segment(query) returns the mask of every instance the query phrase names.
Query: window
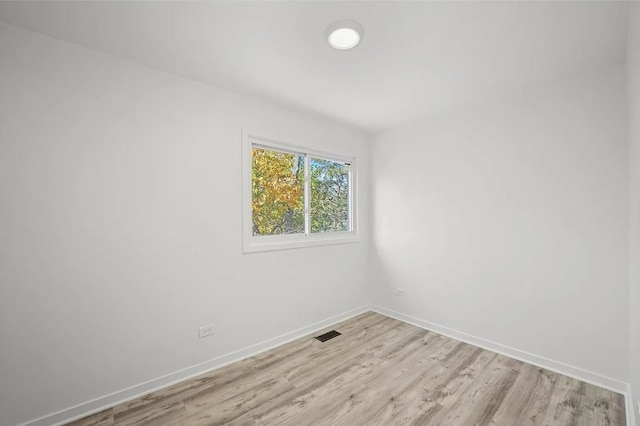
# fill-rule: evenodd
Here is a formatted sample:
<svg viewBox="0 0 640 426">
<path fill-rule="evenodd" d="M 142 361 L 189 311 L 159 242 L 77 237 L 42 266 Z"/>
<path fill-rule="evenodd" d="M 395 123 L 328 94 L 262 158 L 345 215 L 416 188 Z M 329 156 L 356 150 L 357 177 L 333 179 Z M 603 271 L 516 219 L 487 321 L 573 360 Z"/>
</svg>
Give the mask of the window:
<svg viewBox="0 0 640 426">
<path fill-rule="evenodd" d="M 282 144 L 245 134 L 243 158 L 244 172 L 244 251 L 248 252 L 289 248 L 357 241 L 355 221 L 355 159 Z"/>
</svg>

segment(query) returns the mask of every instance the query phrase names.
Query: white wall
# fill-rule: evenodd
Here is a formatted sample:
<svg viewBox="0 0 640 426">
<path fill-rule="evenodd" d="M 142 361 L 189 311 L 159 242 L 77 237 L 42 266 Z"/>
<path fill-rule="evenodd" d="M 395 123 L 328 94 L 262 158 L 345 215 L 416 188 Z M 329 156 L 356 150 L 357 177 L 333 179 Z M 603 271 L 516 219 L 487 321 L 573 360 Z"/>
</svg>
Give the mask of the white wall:
<svg viewBox="0 0 640 426">
<path fill-rule="evenodd" d="M 292 142 L 359 157 L 361 205 L 368 206 L 368 145 L 363 134 L 336 123 L 298 113 L 0 24 L 0 349 L 0 425 L 24 422 L 231 352 L 368 303 L 367 208 L 361 208 L 361 243 L 245 255 L 241 253 L 240 127 L 272 131 Z M 384 307 L 626 382 L 629 363 L 636 396 L 640 387 L 640 320 L 639 258 L 638 107 L 638 26 L 634 24 L 629 46 L 631 129 L 635 149 L 632 186 L 628 189 L 624 70 L 604 72 L 508 100 L 493 100 L 378 135 L 373 146 L 375 241 L 371 257 L 372 301 Z M 631 350 L 627 350 L 627 189 L 631 195 L 632 233 Z M 216 323 L 215 337 L 197 340 L 198 326 Z M 406 299 L 394 295 L 396 286 L 409 290 Z M 638 5 L 631 18 L 639 22 Z"/>
<path fill-rule="evenodd" d="M 368 244 L 365 232 L 360 243 L 243 255 L 241 227 L 241 126 L 272 131 L 295 143 L 359 158 L 361 203 L 367 205 L 367 148 L 362 134 L 336 123 L 287 110 L 15 28 L 0 23 L 0 336 L 0 425 L 15 424 L 113 392 L 308 325 L 367 303 L 366 265 Z M 197 327 L 214 322 L 217 335 L 199 341 Z M 367 230 L 366 208 L 361 210 L 361 230 Z"/>
<path fill-rule="evenodd" d="M 630 11 L 627 68 L 629 108 L 630 164 L 630 246 L 630 288 L 629 301 L 630 323 L 630 381 L 632 393 L 635 402 L 640 399 L 640 4 L 631 4 Z M 640 424 L 639 414 L 635 408 L 637 423 Z M 638 404 L 634 402 L 634 409 Z"/>
<path fill-rule="evenodd" d="M 581 77 L 572 82 L 521 94 L 513 99 L 489 101 L 378 135 L 371 154 L 374 251 L 374 303 L 394 311 L 627 383 L 628 344 L 627 275 L 627 151 L 625 77 L 622 68 Z M 394 295 L 396 287 L 407 289 L 407 298 Z"/>
</svg>

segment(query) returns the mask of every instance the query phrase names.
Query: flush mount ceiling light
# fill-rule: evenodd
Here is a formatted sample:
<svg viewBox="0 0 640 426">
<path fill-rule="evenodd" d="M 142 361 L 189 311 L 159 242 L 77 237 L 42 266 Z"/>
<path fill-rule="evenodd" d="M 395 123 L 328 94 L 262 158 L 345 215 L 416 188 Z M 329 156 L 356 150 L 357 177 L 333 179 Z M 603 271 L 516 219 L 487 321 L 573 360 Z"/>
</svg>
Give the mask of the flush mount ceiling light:
<svg viewBox="0 0 640 426">
<path fill-rule="evenodd" d="M 347 50 L 355 47 L 360 42 L 364 35 L 363 27 L 358 23 L 352 20 L 345 19 L 333 23 L 325 30 L 325 36 L 331 46 L 332 47 L 339 50 Z"/>
</svg>

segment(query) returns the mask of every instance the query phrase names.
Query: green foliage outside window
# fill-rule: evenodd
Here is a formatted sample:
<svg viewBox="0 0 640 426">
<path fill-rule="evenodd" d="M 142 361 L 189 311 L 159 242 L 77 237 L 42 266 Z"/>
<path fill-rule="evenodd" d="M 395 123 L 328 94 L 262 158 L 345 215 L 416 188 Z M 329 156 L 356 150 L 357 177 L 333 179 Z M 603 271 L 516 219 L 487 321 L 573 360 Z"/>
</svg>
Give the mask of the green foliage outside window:
<svg viewBox="0 0 640 426">
<path fill-rule="evenodd" d="M 315 233 L 322 232 L 343 232 L 349 230 L 349 166 L 338 162 L 310 158 L 311 214 L 311 232 Z"/>
</svg>

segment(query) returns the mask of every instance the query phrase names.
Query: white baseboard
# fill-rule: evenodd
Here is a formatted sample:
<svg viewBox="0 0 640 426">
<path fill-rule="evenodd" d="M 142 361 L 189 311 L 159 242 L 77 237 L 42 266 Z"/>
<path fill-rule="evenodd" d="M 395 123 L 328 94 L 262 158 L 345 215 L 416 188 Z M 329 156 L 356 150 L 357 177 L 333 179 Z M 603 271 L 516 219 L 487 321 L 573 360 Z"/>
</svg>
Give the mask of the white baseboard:
<svg viewBox="0 0 640 426">
<path fill-rule="evenodd" d="M 140 397 L 151 392 L 161 389 L 255 355 L 310 334 L 370 310 L 371 305 L 364 305 L 359 307 L 273 338 L 232 352 L 218 357 L 133 386 L 35 419 L 22 424 L 22 426 L 40 426 L 61 425 L 81 418 L 114 406 Z"/>
<path fill-rule="evenodd" d="M 636 407 L 630 385 L 627 385 L 627 391 L 625 396 L 626 414 L 626 418 L 627 426 L 636 426 L 636 417 L 635 413 Z"/>
<path fill-rule="evenodd" d="M 611 378 L 576 367 L 523 351 L 417 318 L 375 305 L 364 305 L 357 308 L 270 339 L 160 377 L 41 417 L 22 424 L 21 426 L 40 426 L 61 425 L 66 423 L 140 397 L 147 394 L 258 354 L 330 326 L 370 310 L 431 331 L 534 365 L 625 395 L 627 426 L 635 426 L 634 405 L 628 383 Z"/>
<path fill-rule="evenodd" d="M 628 396 L 628 383 L 624 382 L 557 361 L 510 347 L 491 341 L 407 315 L 376 305 L 372 305 L 371 309 L 376 312 L 417 326 L 470 344 L 494 352 L 573 378 Z"/>
</svg>

